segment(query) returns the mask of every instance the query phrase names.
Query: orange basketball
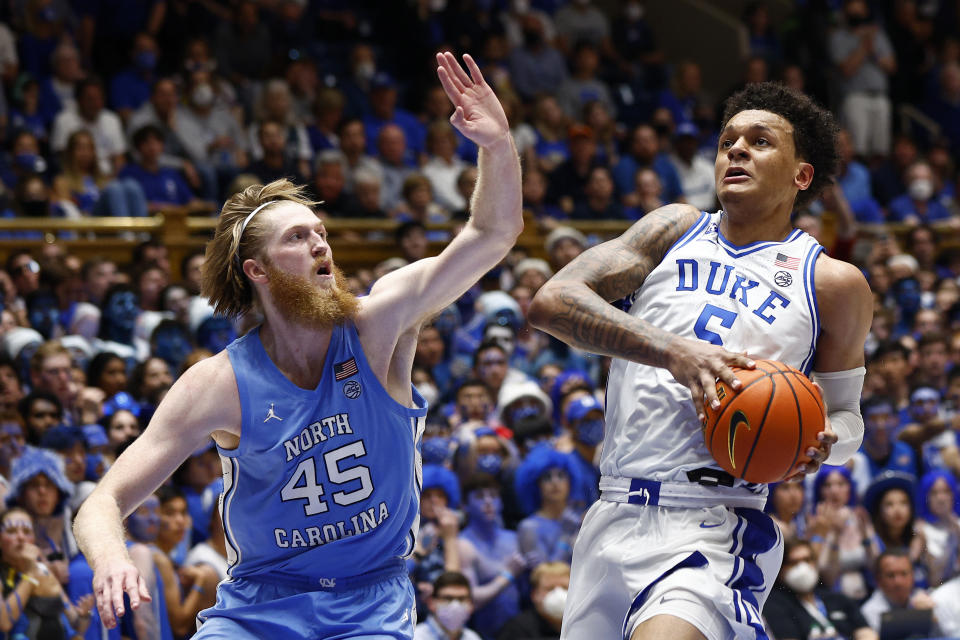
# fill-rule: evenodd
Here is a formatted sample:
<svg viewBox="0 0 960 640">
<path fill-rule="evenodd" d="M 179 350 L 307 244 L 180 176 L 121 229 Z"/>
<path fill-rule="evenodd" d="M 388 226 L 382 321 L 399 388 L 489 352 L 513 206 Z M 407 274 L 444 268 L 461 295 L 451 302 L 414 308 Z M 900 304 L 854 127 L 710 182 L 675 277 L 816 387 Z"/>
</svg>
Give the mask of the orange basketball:
<svg viewBox="0 0 960 640">
<path fill-rule="evenodd" d="M 716 385 L 720 406 L 716 411 L 705 405 L 704 439 L 707 447 L 718 464 L 729 473 L 748 482 L 763 483 L 780 481 L 796 472 L 798 465 L 810 461 L 805 452 L 810 447 L 818 448 L 817 434 L 823 430 L 825 422 L 825 408 L 818 391 L 803 373 L 781 362 L 773 360 L 756 360 L 756 370 L 734 368 L 735 374 L 743 385 L 738 393 L 720 380 Z"/>
</svg>

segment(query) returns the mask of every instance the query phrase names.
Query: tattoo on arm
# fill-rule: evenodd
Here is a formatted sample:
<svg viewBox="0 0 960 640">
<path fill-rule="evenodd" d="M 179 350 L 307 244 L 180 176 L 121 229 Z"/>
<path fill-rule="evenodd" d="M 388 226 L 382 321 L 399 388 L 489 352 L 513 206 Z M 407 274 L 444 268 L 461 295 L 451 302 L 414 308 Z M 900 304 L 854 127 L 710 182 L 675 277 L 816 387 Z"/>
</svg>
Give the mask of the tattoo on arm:
<svg viewBox="0 0 960 640">
<path fill-rule="evenodd" d="M 545 330 L 575 346 L 592 352 L 660 366 L 665 364 L 667 350 L 675 336 L 639 319 L 632 317 L 608 304 L 637 290 L 673 244 L 700 215 L 691 207 L 679 205 L 666 207 L 648 215 L 617 239 L 590 249 L 558 272 L 551 283 L 552 292 L 549 316 L 545 319 Z"/>
</svg>

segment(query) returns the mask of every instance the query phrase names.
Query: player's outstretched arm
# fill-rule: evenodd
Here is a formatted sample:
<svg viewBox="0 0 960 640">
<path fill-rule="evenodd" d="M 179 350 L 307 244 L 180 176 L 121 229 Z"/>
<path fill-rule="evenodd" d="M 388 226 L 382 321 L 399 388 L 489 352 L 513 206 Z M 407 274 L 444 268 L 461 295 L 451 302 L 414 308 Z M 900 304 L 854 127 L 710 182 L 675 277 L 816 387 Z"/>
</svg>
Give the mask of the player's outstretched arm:
<svg viewBox="0 0 960 640">
<path fill-rule="evenodd" d="M 94 572 L 93 587 L 102 622 L 110 629 L 116 626 L 118 617 L 124 615 L 123 593 L 129 595 L 131 608 L 137 609 L 142 601 L 150 601 L 147 585 L 126 551 L 122 520 L 133 511 L 194 451 L 208 441 L 214 431 L 226 431 L 239 434 L 240 403 L 235 380 L 226 351 L 193 366 L 175 383 L 157 409 L 146 430 L 120 456 L 81 507 L 74 522 L 74 534 Z"/>
<path fill-rule="evenodd" d="M 377 323 L 377 332 L 383 334 L 403 332 L 435 314 L 456 300 L 483 275 L 504 258 L 523 228 L 520 163 L 503 108 L 470 55 L 463 56 L 469 75 L 450 53 L 437 54 L 439 80 L 455 108 L 451 123 L 480 147 L 477 184 L 470 204 L 471 216 L 465 227 L 438 256 L 421 260 L 389 274 L 378 280 L 364 306 L 372 311 Z M 393 323 L 395 331 L 388 331 L 387 323 Z"/>
<path fill-rule="evenodd" d="M 590 352 L 669 369 L 677 381 L 690 388 L 695 405 L 699 407 L 703 396 L 716 403 L 715 380 L 719 377 L 737 389 L 739 384 L 730 366 L 753 367 L 752 362 L 743 354 L 735 354 L 705 342 L 684 339 L 613 307 L 609 303 L 631 294 L 638 289 L 670 248 L 700 218 L 701 212 L 689 205 L 674 204 L 665 206 L 646 215 L 619 237 L 587 250 L 562 269 L 537 292 L 531 304 L 528 318 L 533 325 L 571 345 Z"/>
</svg>

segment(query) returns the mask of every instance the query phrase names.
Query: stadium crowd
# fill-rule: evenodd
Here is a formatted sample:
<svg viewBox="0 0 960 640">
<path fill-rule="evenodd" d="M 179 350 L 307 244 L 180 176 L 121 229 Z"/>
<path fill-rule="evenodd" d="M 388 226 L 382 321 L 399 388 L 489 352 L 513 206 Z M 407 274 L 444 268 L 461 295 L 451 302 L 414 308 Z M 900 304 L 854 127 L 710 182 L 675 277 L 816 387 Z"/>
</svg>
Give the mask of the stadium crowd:
<svg viewBox="0 0 960 640">
<path fill-rule="evenodd" d="M 566 224 L 568 220 L 635 220 L 665 203 L 683 201 L 715 211 L 713 161 L 722 96 L 709 94 L 696 59 L 668 60 L 639 0 L 414 0 L 384 3 L 327 0 L 25 0 L 0 5 L 0 213 L 6 217 L 143 216 L 182 204 L 209 212 L 242 186 L 286 176 L 310 190 L 328 217 L 397 220 L 396 258 L 347 276 L 359 296 L 383 273 L 424 256 L 429 242 L 450 236 L 429 224 L 467 219 L 478 151 L 449 124 L 450 104 L 434 77 L 433 54 L 441 49 L 472 52 L 506 108 L 522 162 L 525 218 L 544 236 L 544 260 L 518 250 L 420 332 L 412 379 L 432 408 L 422 443 L 423 485 L 420 537 L 408 567 L 418 595 L 418 639 L 509 640 L 559 637 L 572 549 L 584 511 L 597 499 L 607 359 L 578 351 L 529 326 L 525 317 L 532 296 L 549 277 L 597 240 Z M 763 2 L 749 2 L 742 16 L 742 84 L 776 79 L 816 96 L 841 118 L 842 173 L 821 200 L 796 213 L 796 225 L 826 242 L 829 253 L 862 268 L 876 297 L 862 406 L 866 429 L 861 450 L 846 467 L 826 467 L 804 483 L 771 484 L 768 511 L 787 539 L 783 568 L 764 615 L 774 638 L 877 638 L 883 624 L 917 628 L 930 637 L 960 636 L 960 249 L 942 240 L 960 226 L 960 3 L 953 0 L 796 0 L 790 21 L 774 26 Z M 0 489 L 7 506 L 0 516 L 0 632 L 11 638 L 188 638 L 197 612 L 210 605 L 229 564 L 217 504 L 222 485 L 220 458 L 212 442 L 194 454 L 126 523 L 132 554 L 155 599 L 106 631 L 92 606 L 91 571 L 72 537 L 71 516 L 118 454 L 145 428 L 157 403 L 183 370 L 218 351 L 257 321 L 218 318 L 199 294 L 203 253 L 187 255 L 174 282 L 164 244 L 148 239 L 123 263 L 104 258 L 82 260 L 58 243 L 8 253 L 0 273 Z M 921 115 L 922 128 L 894 117 L 906 107 Z"/>
</svg>

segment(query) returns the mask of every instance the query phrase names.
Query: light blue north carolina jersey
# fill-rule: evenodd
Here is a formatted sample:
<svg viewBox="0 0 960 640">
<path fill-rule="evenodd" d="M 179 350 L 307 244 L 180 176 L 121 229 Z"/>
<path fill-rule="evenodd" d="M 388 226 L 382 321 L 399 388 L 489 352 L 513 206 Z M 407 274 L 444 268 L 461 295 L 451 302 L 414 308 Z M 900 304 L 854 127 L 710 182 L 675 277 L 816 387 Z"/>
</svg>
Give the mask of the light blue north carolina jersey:
<svg viewBox="0 0 960 640">
<path fill-rule="evenodd" d="M 795 229 L 783 242 L 759 242 L 737 247 L 725 239 L 718 228 L 724 212 L 706 213 L 675 243 L 635 293 L 629 313 L 673 334 L 722 346 L 728 350 L 781 361 L 810 374 L 820 329 L 814 284 L 814 266 L 822 248 L 810 235 Z M 607 392 L 606 431 L 599 471 L 606 476 L 687 482 L 685 471 L 701 467 L 718 467 L 705 445 L 690 392 L 665 369 L 614 359 L 611 365 Z M 751 485 L 747 489 L 761 493 L 765 488 Z"/>
<path fill-rule="evenodd" d="M 257 328 L 226 347 L 237 381 L 242 410 L 241 444 L 234 450 L 220 450 L 224 471 L 224 489 L 221 505 L 231 577 L 303 581 L 324 586 L 335 585 L 335 579 L 370 572 L 412 552 L 419 524 L 419 498 L 422 479 L 419 443 L 427 410 L 425 400 L 413 389 L 415 408 L 403 407 L 388 394 L 369 367 L 354 325 L 334 327 L 320 383 L 315 390 L 300 389 L 281 373 L 264 350 Z"/>
</svg>

